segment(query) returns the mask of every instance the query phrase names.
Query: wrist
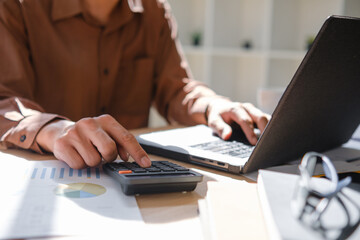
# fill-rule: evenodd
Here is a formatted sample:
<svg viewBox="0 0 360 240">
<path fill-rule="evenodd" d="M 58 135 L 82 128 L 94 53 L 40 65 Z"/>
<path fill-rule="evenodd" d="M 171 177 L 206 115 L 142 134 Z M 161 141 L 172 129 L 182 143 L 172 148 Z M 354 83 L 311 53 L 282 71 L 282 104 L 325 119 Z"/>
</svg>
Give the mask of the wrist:
<svg viewBox="0 0 360 240">
<path fill-rule="evenodd" d="M 216 104 L 220 102 L 228 102 L 230 101 L 228 98 L 218 95 L 214 96 L 205 98 L 202 99 L 204 103 L 203 103 L 205 107 L 203 111 L 203 115 L 205 120 L 206 125 L 208 125 L 209 119 L 209 115 L 211 111 L 212 107 L 212 105 Z"/>
<path fill-rule="evenodd" d="M 41 128 L 37 135 L 35 140 L 36 142 L 43 151 L 49 152 L 53 152 L 55 140 L 71 125 L 73 125 L 73 122 L 68 120 L 59 119 L 55 119 L 55 120 L 48 123 Z"/>
</svg>

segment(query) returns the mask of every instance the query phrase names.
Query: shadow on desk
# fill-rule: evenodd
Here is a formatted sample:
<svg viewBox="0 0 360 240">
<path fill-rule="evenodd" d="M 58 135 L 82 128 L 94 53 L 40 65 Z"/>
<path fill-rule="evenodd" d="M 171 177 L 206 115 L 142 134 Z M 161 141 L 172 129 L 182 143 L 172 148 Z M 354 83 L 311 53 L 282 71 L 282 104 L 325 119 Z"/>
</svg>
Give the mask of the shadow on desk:
<svg viewBox="0 0 360 240">
<path fill-rule="evenodd" d="M 186 219 L 197 218 L 199 213 L 198 212 L 198 200 L 205 198 L 203 194 L 207 192 L 207 182 L 216 180 L 212 178 L 204 175 L 202 182 L 198 184 L 198 185 L 194 191 L 190 192 L 162 193 L 164 194 L 146 194 L 137 196 L 137 201 L 138 205 L 141 210 L 142 217 L 145 223 L 164 223 L 175 222 L 180 221 Z"/>
<path fill-rule="evenodd" d="M 188 168 L 203 174 L 203 181 L 197 185 L 196 189 L 192 192 L 180 193 L 149 194 L 136 196 L 138 205 L 141 211 L 142 216 L 145 223 L 152 223 L 157 224 L 181 221 L 182 220 L 194 218 L 198 218 L 199 214 L 198 207 L 198 200 L 205 198 L 208 192 L 208 182 L 227 181 L 240 180 L 252 183 L 255 182 L 242 176 L 213 169 L 193 164 L 187 163 L 153 155 L 149 155 L 152 161 L 165 161 L 163 160 L 174 162 Z"/>
</svg>

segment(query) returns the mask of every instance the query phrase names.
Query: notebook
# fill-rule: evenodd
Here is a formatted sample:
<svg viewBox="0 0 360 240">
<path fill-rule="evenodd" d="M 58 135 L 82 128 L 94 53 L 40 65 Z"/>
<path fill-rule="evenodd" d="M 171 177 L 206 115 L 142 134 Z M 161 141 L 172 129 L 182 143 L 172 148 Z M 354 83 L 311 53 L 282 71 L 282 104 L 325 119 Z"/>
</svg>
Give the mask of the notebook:
<svg viewBox="0 0 360 240">
<path fill-rule="evenodd" d="M 161 131 L 140 135 L 136 138 L 146 151 L 153 154 L 210 167 L 234 173 L 248 173 L 259 169 L 277 165 L 299 158 L 308 151 L 316 151 L 321 152 L 339 146 L 348 141 L 360 122 L 360 19 L 340 16 L 330 16 L 325 22 L 317 35 L 311 48 L 306 55 L 286 89 L 273 113 L 272 117 L 257 143 L 252 149 L 248 157 L 235 155 L 242 152 L 237 150 L 232 154 L 223 154 L 220 150 L 214 151 L 211 147 L 216 147 L 223 141 L 213 134 L 212 130 L 206 126 L 202 125 L 178 129 Z M 207 144 L 211 145 L 210 150 L 206 148 Z M 212 146 L 209 142 L 215 142 Z M 205 146 L 202 150 L 200 146 Z"/>
</svg>

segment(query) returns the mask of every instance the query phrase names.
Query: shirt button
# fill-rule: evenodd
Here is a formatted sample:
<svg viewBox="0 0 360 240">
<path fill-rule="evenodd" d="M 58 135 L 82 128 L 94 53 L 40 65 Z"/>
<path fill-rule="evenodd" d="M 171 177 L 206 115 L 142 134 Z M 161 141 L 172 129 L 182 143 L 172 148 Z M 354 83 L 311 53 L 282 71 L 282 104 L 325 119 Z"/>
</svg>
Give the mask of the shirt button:
<svg viewBox="0 0 360 240">
<path fill-rule="evenodd" d="M 24 142 L 26 139 L 26 135 L 21 135 L 20 140 L 20 142 Z"/>
<path fill-rule="evenodd" d="M 108 67 L 107 69 L 106 67 L 103 71 L 104 75 L 108 75 L 109 73 Z"/>
</svg>

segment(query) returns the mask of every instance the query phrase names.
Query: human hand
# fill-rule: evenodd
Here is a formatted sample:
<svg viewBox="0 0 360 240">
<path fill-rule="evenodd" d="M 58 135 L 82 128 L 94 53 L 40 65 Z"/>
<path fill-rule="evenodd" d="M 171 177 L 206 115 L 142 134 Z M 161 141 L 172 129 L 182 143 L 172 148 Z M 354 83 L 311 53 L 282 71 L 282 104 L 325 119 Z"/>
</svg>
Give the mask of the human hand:
<svg viewBox="0 0 360 240">
<path fill-rule="evenodd" d="M 246 103 L 232 102 L 226 99 L 219 98 L 211 101 L 210 102 L 207 108 L 207 112 L 206 113 L 208 126 L 209 126 L 213 129 L 215 133 L 219 135 L 222 139 L 226 140 L 230 138 L 232 134 L 232 129 L 230 125 L 235 122 L 240 126 L 244 133 L 250 144 L 255 145 L 257 141 L 257 137 L 254 131 L 256 125 L 259 130 L 262 133 L 270 119 L 270 115 L 264 113 L 255 107 L 250 103 Z"/>
<path fill-rule="evenodd" d="M 72 168 L 77 169 L 96 166 L 102 162 L 102 158 L 106 163 L 115 160 L 119 154 L 122 160 L 127 161 L 130 154 L 138 164 L 143 167 L 149 167 L 151 162 L 147 154 L 141 147 L 134 136 L 130 133 L 113 118 L 109 115 L 102 115 L 98 117 L 88 118 L 84 118 L 76 122 L 65 120 L 54 121 L 46 125 L 41 129 L 36 138 L 37 143 L 46 151 L 53 152 L 56 158 L 65 162 Z"/>
</svg>

